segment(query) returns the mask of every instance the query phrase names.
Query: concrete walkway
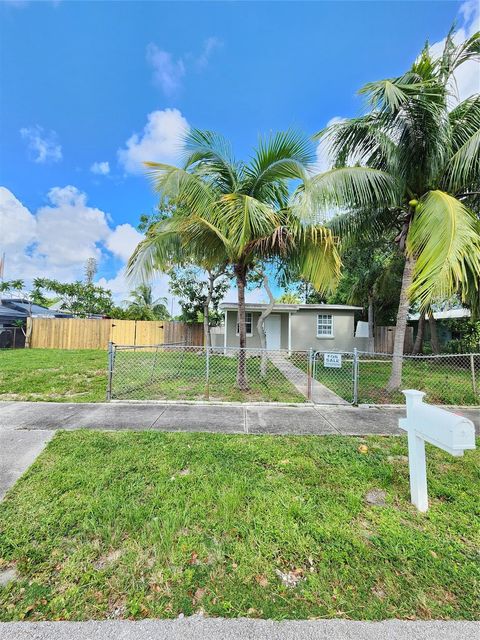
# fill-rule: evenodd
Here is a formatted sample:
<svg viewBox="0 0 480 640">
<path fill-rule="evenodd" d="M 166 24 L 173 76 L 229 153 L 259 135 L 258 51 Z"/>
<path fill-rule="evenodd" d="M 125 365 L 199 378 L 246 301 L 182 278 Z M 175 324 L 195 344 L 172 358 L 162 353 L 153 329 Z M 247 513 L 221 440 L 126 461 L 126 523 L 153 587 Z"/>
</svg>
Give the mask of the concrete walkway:
<svg viewBox="0 0 480 640">
<path fill-rule="evenodd" d="M 308 378 L 306 373 L 297 367 L 283 354 L 275 353 L 269 354 L 269 358 L 277 369 L 290 381 L 301 394 L 308 398 Z M 327 387 L 316 380 L 312 380 L 312 398 L 315 403 L 320 404 L 343 405 L 349 405 L 348 402 L 336 394 Z"/>
<path fill-rule="evenodd" d="M 392 620 L 377 622 L 368 622 L 343 620 L 289 621 L 276 622 L 269 620 L 204 618 L 197 615 L 187 618 L 172 620 L 62 622 L 43 622 L 0 623 L 0 640 L 477 640 L 480 632 L 480 624 L 475 622 L 417 621 L 406 621 Z"/>
</svg>

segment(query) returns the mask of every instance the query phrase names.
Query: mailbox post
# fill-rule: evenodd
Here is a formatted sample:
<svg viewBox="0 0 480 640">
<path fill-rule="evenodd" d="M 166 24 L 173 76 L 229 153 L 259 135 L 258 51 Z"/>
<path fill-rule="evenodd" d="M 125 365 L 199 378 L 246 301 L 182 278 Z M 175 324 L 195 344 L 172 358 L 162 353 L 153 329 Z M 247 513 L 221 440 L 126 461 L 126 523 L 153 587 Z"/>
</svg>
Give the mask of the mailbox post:
<svg viewBox="0 0 480 640">
<path fill-rule="evenodd" d="M 455 456 L 462 456 L 465 450 L 475 448 L 475 432 L 473 423 L 468 419 L 462 416 L 454 414 L 438 407 L 423 403 L 424 392 L 413 390 L 403 390 L 406 400 L 406 407 L 407 417 L 399 420 L 399 427 L 408 432 L 408 448 L 411 500 L 420 512 L 426 512 L 428 508 L 427 477 L 426 472 L 425 442 L 429 442 Z"/>
</svg>

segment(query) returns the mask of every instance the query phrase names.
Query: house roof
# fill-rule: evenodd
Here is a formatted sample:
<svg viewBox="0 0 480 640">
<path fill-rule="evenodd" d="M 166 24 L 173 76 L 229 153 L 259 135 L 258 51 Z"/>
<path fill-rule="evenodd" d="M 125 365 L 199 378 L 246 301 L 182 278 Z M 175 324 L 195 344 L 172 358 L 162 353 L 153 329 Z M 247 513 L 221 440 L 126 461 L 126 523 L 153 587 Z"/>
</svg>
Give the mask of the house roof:
<svg viewBox="0 0 480 640">
<path fill-rule="evenodd" d="M 468 309 L 459 308 L 442 311 L 434 311 L 433 315 L 436 320 L 452 319 L 461 318 L 466 318 L 470 317 L 471 313 Z M 414 321 L 418 321 L 420 317 L 419 313 L 414 314 L 409 314 L 409 320 Z"/>
<path fill-rule="evenodd" d="M 347 311 L 351 312 L 360 311 L 364 308 L 356 306 L 332 304 L 292 304 L 276 303 L 273 311 L 276 313 L 283 312 L 295 313 L 301 310 L 335 311 Z M 265 303 L 245 303 L 246 310 L 251 311 L 262 311 L 266 309 L 268 305 Z M 231 302 L 220 303 L 220 308 L 224 310 L 237 310 L 239 303 Z"/>
<path fill-rule="evenodd" d="M 4 308 L 9 310 L 11 315 L 18 318 L 23 318 L 31 315 L 33 317 L 71 317 L 71 314 L 64 313 L 48 309 L 48 308 L 31 302 L 22 298 L 2 298 L 0 303 Z"/>
<path fill-rule="evenodd" d="M 25 312 L 5 305 L 0 300 L 0 319 L 6 320 L 7 319 L 25 319 L 29 315 Z"/>
</svg>

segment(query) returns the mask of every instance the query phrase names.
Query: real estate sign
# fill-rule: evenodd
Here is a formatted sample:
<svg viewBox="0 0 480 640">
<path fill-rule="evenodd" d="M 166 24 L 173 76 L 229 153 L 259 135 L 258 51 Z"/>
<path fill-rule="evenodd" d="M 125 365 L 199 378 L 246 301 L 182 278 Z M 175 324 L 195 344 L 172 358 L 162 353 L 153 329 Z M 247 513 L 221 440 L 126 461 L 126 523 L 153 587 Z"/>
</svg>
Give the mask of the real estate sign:
<svg viewBox="0 0 480 640">
<path fill-rule="evenodd" d="M 342 364 L 342 355 L 337 353 L 324 353 L 324 367 L 329 368 L 341 368 Z"/>
</svg>

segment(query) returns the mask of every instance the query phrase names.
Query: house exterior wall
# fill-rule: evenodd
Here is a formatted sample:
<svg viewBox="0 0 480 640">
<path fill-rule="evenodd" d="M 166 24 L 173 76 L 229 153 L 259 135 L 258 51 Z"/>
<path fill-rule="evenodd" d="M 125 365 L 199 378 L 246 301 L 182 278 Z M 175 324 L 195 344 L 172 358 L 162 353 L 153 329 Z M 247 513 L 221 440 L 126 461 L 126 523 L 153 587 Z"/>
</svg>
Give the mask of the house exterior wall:
<svg viewBox="0 0 480 640">
<path fill-rule="evenodd" d="M 229 310 L 227 316 L 227 347 L 239 347 L 239 337 L 236 333 L 237 317 L 237 311 Z M 257 323 L 260 316 L 260 312 L 252 312 L 252 336 L 247 336 L 246 341 L 247 348 L 261 348 L 260 336 L 257 329 Z M 281 349 L 288 349 L 288 314 L 282 312 L 281 317 Z"/>
<path fill-rule="evenodd" d="M 317 337 L 317 315 L 323 312 L 320 310 L 301 309 L 294 313 L 283 312 L 279 314 L 281 318 L 281 349 L 289 349 L 289 314 L 291 322 L 291 342 L 290 349 L 301 351 L 311 349 L 318 350 L 351 351 L 355 347 L 360 350 L 367 350 L 368 338 L 354 338 L 354 313 L 350 311 L 328 310 L 324 312 L 333 316 L 333 325 L 334 337 Z M 228 310 L 227 317 L 227 326 L 223 329 L 227 332 L 226 347 L 238 347 L 240 338 L 236 334 L 237 310 Z M 261 312 L 253 311 L 252 316 L 252 336 L 247 336 L 246 343 L 247 348 L 261 348 L 260 337 L 257 330 L 257 322 Z M 225 343 L 224 334 L 219 333 L 212 337 L 213 346 L 217 348 L 223 348 Z"/>
<path fill-rule="evenodd" d="M 296 313 L 291 315 L 291 350 L 307 350 L 311 348 L 315 350 L 327 351 L 331 350 L 350 351 L 355 347 L 361 350 L 366 349 L 367 343 L 367 339 L 354 337 L 354 312 L 334 310 L 324 310 L 326 311 L 301 309 Z M 317 337 L 317 316 L 322 313 L 333 315 L 333 337 Z"/>
</svg>

